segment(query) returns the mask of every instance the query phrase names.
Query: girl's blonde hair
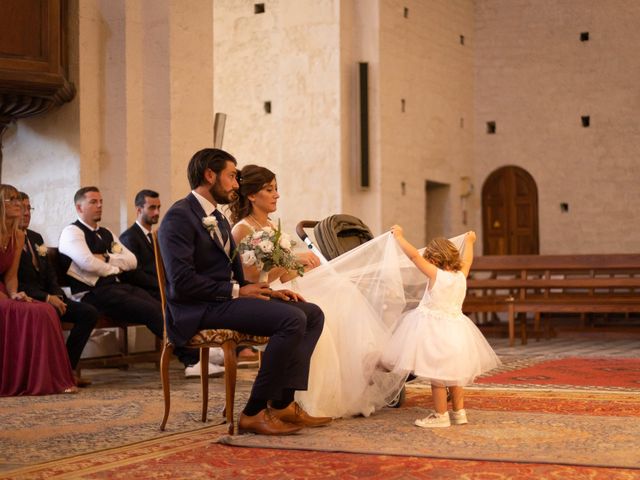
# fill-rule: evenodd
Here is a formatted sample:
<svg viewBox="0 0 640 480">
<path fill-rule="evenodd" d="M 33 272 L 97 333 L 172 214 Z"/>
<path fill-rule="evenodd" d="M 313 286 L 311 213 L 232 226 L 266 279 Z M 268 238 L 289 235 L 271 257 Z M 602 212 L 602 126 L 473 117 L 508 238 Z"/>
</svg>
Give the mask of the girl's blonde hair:
<svg viewBox="0 0 640 480">
<path fill-rule="evenodd" d="M 430 242 L 424 250 L 423 257 L 438 268 L 449 271 L 458 272 L 462 267 L 462 260 L 459 251 L 452 242 L 442 237 L 437 237 Z"/>
<path fill-rule="evenodd" d="M 5 200 L 11 197 L 13 194 L 18 196 L 18 190 L 13 186 L 6 184 L 0 184 L 0 238 L 5 238 L 14 234 L 18 227 L 19 223 L 18 219 L 14 220 L 9 224 L 6 217 L 6 204 Z"/>
</svg>

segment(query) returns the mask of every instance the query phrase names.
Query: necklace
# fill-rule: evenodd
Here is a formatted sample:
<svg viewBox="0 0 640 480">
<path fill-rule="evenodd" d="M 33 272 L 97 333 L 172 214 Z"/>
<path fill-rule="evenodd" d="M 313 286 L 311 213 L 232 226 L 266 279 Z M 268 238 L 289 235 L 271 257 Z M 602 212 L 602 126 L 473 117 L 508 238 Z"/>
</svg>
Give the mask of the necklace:
<svg viewBox="0 0 640 480">
<path fill-rule="evenodd" d="M 254 214 L 249 214 L 249 216 L 252 220 L 255 225 L 258 226 L 259 229 L 262 229 L 268 226 L 270 226 L 270 223 L 268 217 L 267 218 L 267 225 L 263 226 L 253 215 Z"/>
<path fill-rule="evenodd" d="M 13 237 L 11 236 L 7 236 L 7 238 L 2 240 L 2 241 L 0 244 L 0 249 L 4 252 L 6 252 L 10 245 Z"/>
</svg>

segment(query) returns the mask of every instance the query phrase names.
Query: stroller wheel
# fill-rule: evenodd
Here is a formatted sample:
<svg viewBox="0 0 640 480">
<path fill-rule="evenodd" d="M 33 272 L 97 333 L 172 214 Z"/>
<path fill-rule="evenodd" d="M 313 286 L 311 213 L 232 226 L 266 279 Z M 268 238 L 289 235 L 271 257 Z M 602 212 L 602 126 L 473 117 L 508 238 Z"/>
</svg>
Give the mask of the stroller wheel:
<svg viewBox="0 0 640 480">
<path fill-rule="evenodd" d="M 406 398 L 406 388 L 404 385 L 402 388 L 395 398 L 387 404 L 387 407 L 392 408 L 400 408 L 404 402 Z"/>
</svg>

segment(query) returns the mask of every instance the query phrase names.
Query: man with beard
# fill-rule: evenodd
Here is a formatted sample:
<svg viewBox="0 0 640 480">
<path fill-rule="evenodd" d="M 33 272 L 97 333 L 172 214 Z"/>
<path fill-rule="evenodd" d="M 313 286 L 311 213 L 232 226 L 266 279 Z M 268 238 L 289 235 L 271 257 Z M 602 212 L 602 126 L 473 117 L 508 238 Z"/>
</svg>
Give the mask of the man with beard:
<svg viewBox="0 0 640 480">
<path fill-rule="evenodd" d="M 152 226 L 158 223 L 161 205 L 158 192 L 146 189 L 137 193 L 134 200 L 136 208 L 137 218 L 134 224 L 119 235 L 121 241 L 137 258 L 137 268 L 123 273 L 122 278 L 125 282 L 141 287 L 159 301 L 160 295 L 156 270 L 152 238 Z"/>
<path fill-rule="evenodd" d="M 220 149 L 206 148 L 194 154 L 188 165 L 188 177 L 192 192 L 172 206 L 165 216 L 159 231 L 160 246 L 166 271 L 167 290 L 167 326 L 169 338 L 177 346 L 184 346 L 199 329 L 231 329 L 247 334 L 271 337 L 265 353 L 248 401 L 239 418 L 238 432 L 277 435 L 294 433 L 305 427 L 315 427 L 328 424 L 331 418 L 309 416 L 294 400 L 295 391 L 307 389 L 310 359 L 323 327 L 324 315 L 317 306 L 303 301 L 299 296 L 288 290 L 272 291 L 266 283 L 249 283 L 245 281 L 239 256 L 234 254 L 235 246 L 227 220 L 217 208 L 219 204 L 228 204 L 236 198 L 236 191 L 239 187 L 235 158 Z"/>
<path fill-rule="evenodd" d="M 142 288 L 121 282 L 120 276 L 123 272 L 135 269 L 137 264 L 135 255 L 120 243 L 118 238 L 107 228 L 100 226 L 103 202 L 101 194 L 97 186 L 79 188 L 74 197 L 74 201 L 78 220 L 64 228 L 59 239 L 60 262 L 67 276 L 73 299 L 92 305 L 101 313 L 121 323 L 126 324 L 132 321 L 144 323 L 150 331 L 160 339 L 163 335 L 163 322 L 161 304 Z M 176 349 L 175 353 L 184 365 L 188 367 L 198 362 L 198 352 L 191 349 Z"/>
</svg>

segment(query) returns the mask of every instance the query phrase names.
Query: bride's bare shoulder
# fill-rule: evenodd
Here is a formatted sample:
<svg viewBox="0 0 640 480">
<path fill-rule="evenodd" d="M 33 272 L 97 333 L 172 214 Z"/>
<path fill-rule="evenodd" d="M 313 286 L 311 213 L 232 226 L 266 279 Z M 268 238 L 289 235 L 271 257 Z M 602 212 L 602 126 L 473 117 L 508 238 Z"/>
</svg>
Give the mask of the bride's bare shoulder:
<svg viewBox="0 0 640 480">
<path fill-rule="evenodd" d="M 241 220 L 235 224 L 232 229 L 232 234 L 236 242 L 241 240 L 248 235 L 252 233 L 252 229 L 247 223 Z"/>
</svg>

